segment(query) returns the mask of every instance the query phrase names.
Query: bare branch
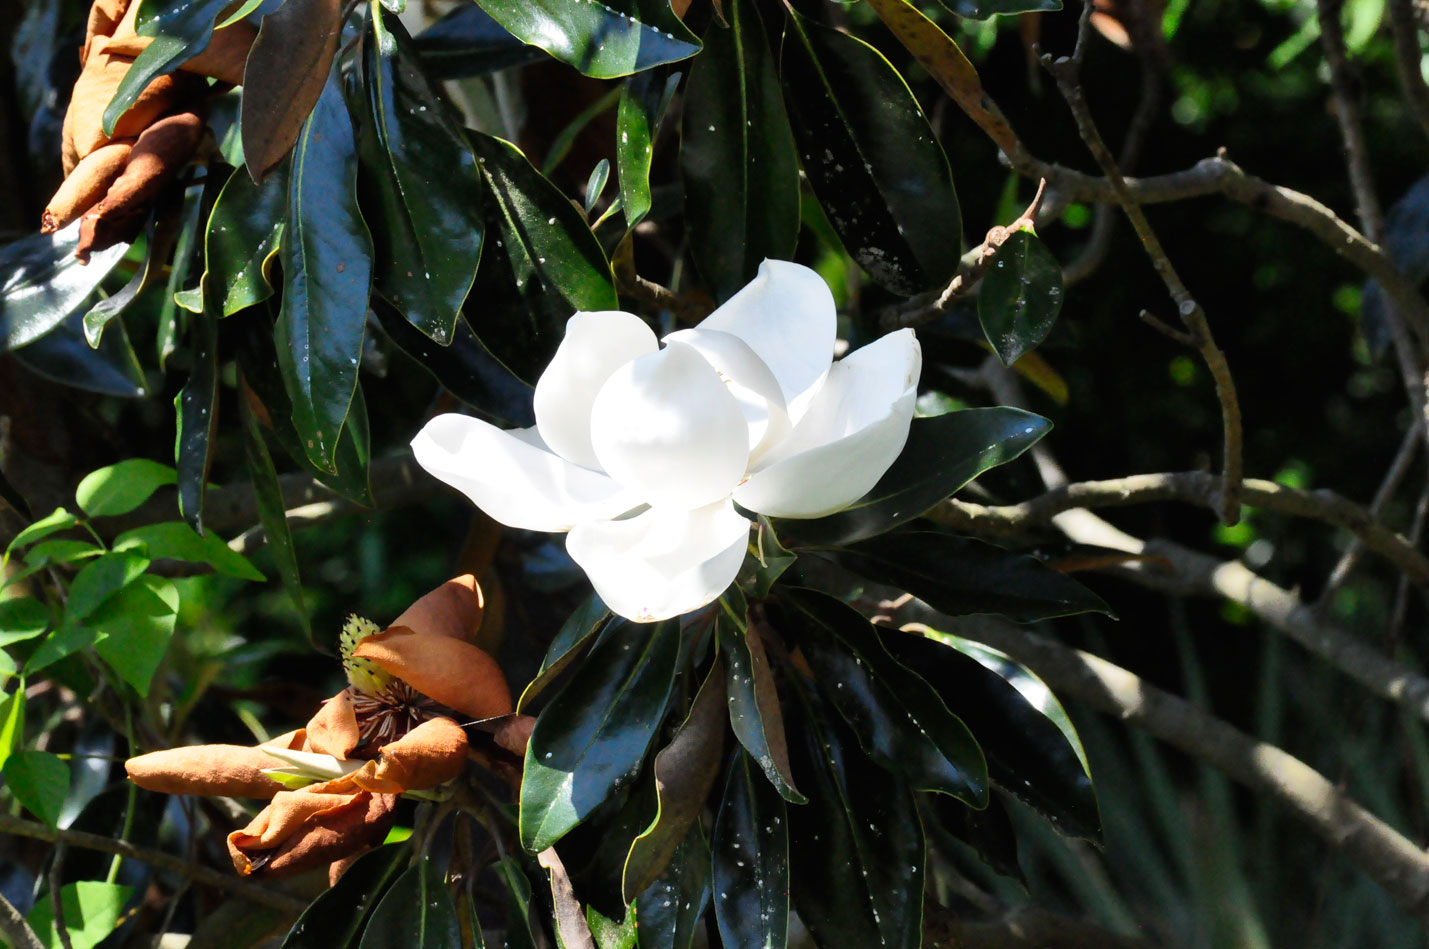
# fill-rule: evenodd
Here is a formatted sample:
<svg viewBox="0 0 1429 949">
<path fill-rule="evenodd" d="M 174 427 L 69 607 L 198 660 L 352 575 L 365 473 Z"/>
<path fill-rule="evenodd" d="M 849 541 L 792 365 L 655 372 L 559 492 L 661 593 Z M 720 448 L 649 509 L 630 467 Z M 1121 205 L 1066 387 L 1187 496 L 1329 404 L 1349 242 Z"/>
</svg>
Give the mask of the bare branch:
<svg viewBox="0 0 1429 949">
<path fill-rule="evenodd" d="M 1406 101 L 1425 134 L 1429 137 L 1429 86 L 1426 86 L 1420 66 L 1421 57 L 1418 30 L 1412 0 L 1389 0 L 1388 4 L 1396 57 L 1396 66 Z"/>
<path fill-rule="evenodd" d="M 113 854 L 145 863 L 155 868 L 180 874 L 200 883 L 229 892 L 247 901 L 297 915 L 307 907 L 307 901 L 207 867 L 194 865 L 184 859 L 159 851 L 137 846 L 127 842 L 95 834 L 68 829 L 59 829 L 6 814 L 0 814 L 0 833 L 8 833 L 53 843 L 62 842 L 67 845 Z"/>
<path fill-rule="evenodd" d="M 1429 855 L 1350 798 L 1318 772 L 1280 748 L 1258 740 L 1176 696 L 1159 689 L 1129 671 L 1093 655 L 1066 647 L 1005 621 L 979 617 L 952 621 L 951 630 L 990 645 L 1032 668 L 1060 697 L 1073 699 L 1149 733 L 1284 806 L 1383 888 L 1407 911 L 1421 920 L 1429 919 Z"/>
<path fill-rule="evenodd" d="M 16 949 L 45 949 L 44 945 L 19 911 L 0 892 L 0 931 L 10 945 Z"/>
</svg>

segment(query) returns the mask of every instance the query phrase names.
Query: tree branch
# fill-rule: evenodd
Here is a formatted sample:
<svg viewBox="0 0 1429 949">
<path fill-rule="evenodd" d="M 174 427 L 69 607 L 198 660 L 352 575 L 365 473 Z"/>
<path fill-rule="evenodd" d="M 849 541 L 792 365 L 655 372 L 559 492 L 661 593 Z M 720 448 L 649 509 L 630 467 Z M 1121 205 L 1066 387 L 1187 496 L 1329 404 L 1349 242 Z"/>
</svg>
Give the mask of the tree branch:
<svg viewBox="0 0 1429 949">
<path fill-rule="evenodd" d="M 1129 671 L 1093 655 L 1067 647 L 1003 621 L 976 616 L 951 622 L 952 630 L 1000 650 L 1028 666 L 1062 698 L 1070 698 L 1134 726 L 1207 763 L 1260 794 L 1273 798 L 1316 831 L 1327 843 L 1386 890 L 1408 912 L 1422 921 L 1429 920 L 1429 855 L 1350 798 L 1318 772 L 1280 748 L 1258 740 L 1176 696 L 1159 689 Z"/>
<path fill-rule="evenodd" d="M 143 862 L 155 868 L 180 874 L 190 879 L 231 893 L 245 900 L 296 915 L 307 907 L 307 901 L 207 867 L 196 865 L 173 855 L 95 834 L 67 829 L 56 829 L 43 824 L 0 813 L 0 833 L 9 833 L 52 843 L 61 842 L 67 845 L 113 854 Z"/>
<path fill-rule="evenodd" d="M 0 892 L 0 931 L 13 949 L 45 949 L 44 945 L 30 926 L 23 915 Z"/>
<path fill-rule="evenodd" d="M 1396 67 L 1406 102 L 1425 134 L 1429 137 L 1429 88 L 1426 84 L 1420 68 L 1421 53 L 1416 20 L 1412 0 L 1389 0 L 1388 4 L 1396 57 Z"/>
</svg>

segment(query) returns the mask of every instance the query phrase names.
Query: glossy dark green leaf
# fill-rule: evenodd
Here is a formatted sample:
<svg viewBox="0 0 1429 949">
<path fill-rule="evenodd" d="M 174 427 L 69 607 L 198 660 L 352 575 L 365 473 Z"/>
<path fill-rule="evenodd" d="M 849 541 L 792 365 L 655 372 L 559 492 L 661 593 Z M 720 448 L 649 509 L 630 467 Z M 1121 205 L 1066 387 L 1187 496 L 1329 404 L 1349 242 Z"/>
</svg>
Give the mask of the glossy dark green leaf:
<svg viewBox="0 0 1429 949">
<path fill-rule="evenodd" d="M 144 458 L 132 458 L 90 472 L 81 479 L 75 490 L 76 503 L 84 513 L 91 517 L 119 515 L 131 512 L 148 500 L 159 489 L 176 483 L 176 473 L 172 467 Z"/>
<path fill-rule="evenodd" d="M 700 827 L 694 826 L 679 845 L 664 873 L 637 899 L 635 909 L 638 922 L 641 949 L 692 949 L 696 935 L 702 928 L 701 921 L 711 898 L 711 858 L 709 846 Z"/>
<path fill-rule="evenodd" d="M 226 178 L 214 164 L 201 183 L 187 187 L 179 219 L 179 232 L 171 264 L 162 294 L 153 346 L 159 371 L 166 370 L 168 359 L 178 347 L 181 324 L 179 297 L 188 281 L 190 271 L 196 263 L 202 270 L 202 229 Z M 194 297 L 201 300 L 202 289 L 201 285 L 191 289 Z"/>
<path fill-rule="evenodd" d="M 755 537 L 746 556 L 741 575 L 747 578 L 744 584 L 746 592 L 755 599 L 762 599 L 768 596 L 774 584 L 797 560 L 797 554 L 786 549 L 779 541 L 774 524 L 767 516 L 760 515 L 757 520 Z"/>
<path fill-rule="evenodd" d="M 94 644 L 95 652 L 142 697 L 147 696 L 151 682 L 163 659 L 174 630 L 179 606 L 179 593 L 170 580 L 146 574 L 107 599 L 86 622 L 100 633 Z"/>
<path fill-rule="evenodd" d="M 961 17 L 982 20 L 997 15 L 1012 15 L 1027 12 L 1043 12 L 1060 10 L 1063 6 L 1061 0 L 938 0 L 944 7 Z"/>
<path fill-rule="evenodd" d="M 1007 406 L 960 410 L 935 417 L 913 419 L 905 446 L 896 461 L 868 493 L 844 511 L 813 520 L 776 520 L 779 530 L 793 535 L 801 543 L 818 546 L 841 546 L 882 533 L 919 516 L 966 485 L 984 471 L 1017 458 L 1048 432 L 1052 423 L 1040 416 Z"/>
<path fill-rule="evenodd" d="M 978 316 L 985 335 L 1004 365 L 1010 365 L 1027 352 L 1039 345 L 1051 330 L 1061 309 L 1064 288 L 1061 269 L 1056 259 L 1036 235 L 1027 230 L 1018 230 L 997 249 L 983 278 L 978 300 Z"/>
<path fill-rule="evenodd" d="M 557 348 L 567 321 L 574 312 L 617 309 L 618 305 L 610 265 L 579 209 L 535 169 L 515 147 L 505 141 L 475 132 L 468 132 L 486 187 L 486 239 L 481 266 L 465 310 L 470 326 L 492 354 L 520 378 L 533 385 Z"/>
<path fill-rule="evenodd" d="M 258 186 L 247 174 L 235 173 L 228 178 L 210 214 L 205 235 L 205 270 L 202 280 L 202 307 L 207 307 L 213 317 L 226 317 L 270 297 L 274 291 L 268 280 L 271 263 L 278 251 L 286 219 L 288 167 L 284 162 Z M 208 303 L 208 294 L 216 294 L 216 303 Z"/>
<path fill-rule="evenodd" d="M 427 858 L 403 872 L 390 887 L 375 908 L 362 934 L 359 949 L 389 949 L 396 946 L 405 949 L 461 949 L 461 940 L 455 904 L 449 889 L 431 860 Z"/>
<path fill-rule="evenodd" d="M 98 349 L 91 348 L 84 336 L 81 312 L 76 311 L 49 332 L 13 353 L 14 358 L 36 373 L 65 386 L 122 398 L 138 398 L 146 395 L 145 377 L 122 321 L 103 336 Z"/>
<path fill-rule="evenodd" d="M 0 471 L 0 505 L 7 505 L 23 520 L 27 521 L 32 519 L 32 511 L 28 502 L 21 493 L 10 481 L 5 475 L 3 471 Z"/>
<path fill-rule="evenodd" d="M 798 166 L 794 140 L 778 87 L 772 58 L 757 11 L 750 0 L 728 0 L 724 7 L 729 26 L 713 21 L 705 34 L 705 49 L 692 65 L 683 104 L 681 163 L 685 188 L 685 213 L 693 258 L 718 300 L 725 300 L 753 278 L 764 258 L 787 259 L 793 255 L 799 227 Z"/>
<path fill-rule="evenodd" d="M 685 59 L 700 51 L 699 43 L 670 8 L 668 0 L 592 0 L 479 0 L 479 5 L 506 30 L 527 44 L 540 48 L 583 73 L 596 78 L 613 78 L 649 69 L 660 64 Z"/>
<path fill-rule="evenodd" d="M 533 930 L 533 922 L 530 915 L 532 906 L 532 892 L 529 881 L 516 860 L 509 857 L 497 862 L 494 868 L 498 877 L 505 885 L 508 892 L 505 949 L 536 949 L 537 943 Z"/>
<path fill-rule="evenodd" d="M 17 752 L 4 760 L 3 775 L 6 786 L 20 804 L 51 827 L 56 826 L 64 799 L 69 790 L 71 777 L 69 766 L 52 752 L 30 750 Z"/>
<path fill-rule="evenodd" d="M 698 820 L 710 791 L 724 762 L 723 750 L 726 728 L 725 672 L 723 660 L 717 658 L 697 693 L 684 722 L 666 747 L 655 756 L 653 768 L 658 798 L 656 817 L 631 844 L 622 879 L 625 903 L 632 902 L 664 873 L 680 844 Z"/>
<path fill-rule="evenodd" d="M 603 627 L 611 614 L 599 596 L 593 593 L 565 621 L 549 645 L 538 672 L 523 691 L 517 703 L 517 712 L 522 711 L 534 697 L 559 676 L 569 665 L 583 654 L 584 648 Z"/>
<path fill-rule="evenodd" d="M 245 437 L 245 454 L 250 481 L 253 486 L 260 523 L 283 584 L 294 606 L 309 643 L 314 641 L 300 577 L 296 553 L 287 521 L 281 487 L 262 432 L 250 408 L 245 405 L 242 411 Z"/>
<path fill-rule="evenodd" d="M 980 541 L 932 531 L 901 531 L 868 539 L 830 553 L 839 564 L 868 578 L 903 589 L 926 601 L 939 611 L 951 615 L 996 613 L 1024 623 L 1083 612 L 1113 613 L 1101 598 L 1069 576 L 1053 571 L 1031 556 L 1013 553 Z"/>
<path fill-rule="evenodd" d="M 804 720 L 790 749 L 808 789 L 810 804 L 789 809 L 792 899 L 800 917 L 821 949 L 852 946 L 886 946 L 895 949 L 916 949 L 921 945 L 925 871 L 924 836 L 911 791 L 891 773 L 866 763 L 851 732 L 814 695 L 807 695 Z"/>
<path fill-rule="evenodd" d="M 373 284 L 410 322 L 433 340 L 444 345 L 453 339 L 459 311 L 476 274 L 483 239 L 482 196 L 475 161 L 460 126 L 452 120 L 441 96 L 423 74 L 410 38 L 396 16 L 376 7 L 371 14 L 372 38 L 364 44 L 360 87 L 365 93 L 366 118 L 360 139 L 365 201 L 373 238 L 374 264 Z"/>
<path fill-rule="evenodd" d="M 126 284 L 116 292 L 94 304 L 81 319 L 85 337 L 91 347 L 98 348 L 104 328 L 114 319 L 122 315 L 147 288 L 154 284 L 167 266 L 179 234 L 184 188 L 172 185 L 163 189 L 146 226 L 146 250 L 144 259 Z"/>
<path fill-rule="evenodd" d="M 177 427 L 175 443 L 175 467 L 178 485 L 178 504 L 182 517 L 196 530 L 202 531 L 202 510 L 212 457 L 212 446 L 217 427 L 218 399 L 218 332 L 215 320 L 207 313 L 198 313 L 190 318 L 189 348 L 194 362 L 189 377 L 174 401 Z"/>
<path fill-rule="evenodd" d="M 603 158 L 595 165 L 587 181 L 583 209 L 588 217 L 593 212 L 608 182 L 610 170 L 610 163 L 608 159 Z"/>
<path fill-rule="evenodd" d="M 946 847 L 950 838 L 961 842 L 971 849 L 983 863 L 996 872 L 1017 880 L 1026 888 L 1027 882 L 1019 862 L 1015 832 L 1006 809 L 998 795 L 992 795 L 986 808 L 980 810 L 971 808 L 945 795 L 926 794 L 920 796 L 919 804 L 925 812 L 924 826 L 932 845 Z"/>
<path fill-rule="evenodd" d="M 345 871 L 334 886 L 321 893 L 296 921 L 283 941 L 281 949 L 348 949 L 353 946 L 384 895 L 405 869 L 410 853 L 410 846 L 405 842 L 384 845 L 361 856 Z"/>
<path fill-rule="evenodd" d="M 355 391 L 347 422 L 339 435 L 336 473 L 320 469 L 311 462 L 292 419 L 293 412 L 278 363 L 272 332 L 259 327 L 272 326 L 261 307 L 247 315 L 254 323 L 253 328 L 239 334 L 238 357 L 244 380 L 252 391 L 247 398 L 256 399 L 256 406 L 251 402 L 263 427 L 272 434 L 289 458 L 328 487 L 355 503 L 369 507 L 374 505 L 368 474 L 370 443 L 365 403 L 361 384 Z"/>
<path fill-rule="evenodd" d="M 915 789 L 947 793 L 974 807 L 985 806 L 988 796 L 988 767 L 979 745 L 963 721 L 950 711 L 933 687 L 913 670 L 899 663 L 883 646 L 875 628 L 861 614 L 835 598 L 812 590 L 792 589 L 782 598 L 775 622 L 796 640 L 813 671 L 816 685 L 848 723 L 868 757 L 908 782 Z"/>
<path fill-rule="evenodd" d="M 764 625 L 747 623 L 744 596 L 727 593 L 720 600 L 720 611 L 716 619 L 717 637 L 728 667 L 726 689 L 731 727 L 740 743 L 763 771 L 775 789 L 786 799 L 796 804 L 807 800 L 794 784 L 789 764 L 787 742 L 782 711 L 772 672 L 762 641 Z"/>
<path fill-rule="evenodd" d="M 651 199 L 649 176 L 653 153 L 653 143 L 669 100 L 679 80 L 679 74 L 670 74 L 663 70 L 650 70 L 635 75 L 625 80 L 618 105 L 616 159 L 623 210 L 629 227 L 633 228 L 650 211 Z"/>
<path fill-rule="evenodd" d="M 961 213 L 947 158 L 917 100 L 892 64 L 870 45 L 848 34 L 819 24 L 791 11 L 781 53 L 780 74 L 790 121 L 808 179 L 847 251 L 874 280 L 894 293 L 909 295 L 945 285 L 958 270 L 961 252 Z"/>
<path fill-rule="evenodd" d="M 523 847 L 534 853 L 545 849 L 574 827 L 633 775 L 664 716 L 673 684 L 680 643 L 678 623 L 639 624 L 623 622 L 609 629 L 586 658 L 583 668 L 541 712 L 528 744 L 521 792 L 520 835 Z"/>
<path fill-rule="evenodd" d="M 79 221 L 56 233 L 31 235 L 0 247 L 0 352 L 16 349 L 34 342 L 57 327 L 86 300 L 128 251 L 128 245 L 118 245 L 92 254 L 88 264 L 81 264 L 73 255 L 78 244 Z"/>
<path fill-rule="evenodd" d="M 353 130 L 337 79 L 327 84 L 294 145 L 288 184 L 288 222 L 282 243 L 283 295 L 275 336 L 279 364 L 293 408 L 292 419 L 309 460 L 322 471 L 337 473 L 336 445 L 353 399 L 364 336 L 371 271 L 372 243 L 356 202 L 357 160 Z"/>
<path fill-rule="evenodd" d="M 246 59 L 240 115 L 241 142 L 245 168 L 256 183 L 262 181 L 297 144 L 313 113 L 321 108 L 321 98 L 334 95 L 337 82 L 332 67 L 341 31 L 342 0 L 284 0 L 279 7 L 263 17 L 259 31 Z"/>
<path fill-rule="evenodd" d="M 1042 682 L 1005 656 L 978 644 L 951 637 L 945 642 L 912 634 L 889 632 L 881 638 L 890 651 L 907 665 L 922 671 L 951 707 L 960 714 L 978 739 L 986 755 L 990 776 L 999 786 L 1044 815 L 1063 833 L 1097 840 L 1101 831 L 1096 796 L 1079 742 L 1059 704 Z"/>
<path fill-rule="evenodd" d="M 756 764 L 746 752 L 737 752 L 728 775 L 714 825 L 712 841 L 714 908 L 721 939 L 726 946 L 744 946 L 782 949 L 787 945 L 789 906 L 789 845 L 785 800 L 758 774 Z"/>
<path fill-rule="evenodd" d="M 152 37 L 147 47 L 137 56 L 117 88 L 103 115 L 102 126 L 105 135 L 112 135 L 117 122 L 153 80 L 170 73 L 208 47 L 217 16 L 233 0 L 173 0 L 135 27 L 141 37 Z"/>
<path fill-rule="evenodd" d="M 546 53 L 539 48 L 528 45 L 511 34 L 474 2 L 455 7 L 414 38 L 414 44 L 421 57 L 424 69 L 432 79 L 451 79 L 468 78 L 547 59 Z"/>
<path fill-rule="evenodd" d="M 528 427 L 534 424 L 532 387 L 516 377 L 489 352 L 472 330 L 464 316 L 457 318 L 454 335 L 447 345 L 439 345 L 414 327 L 390 304 L 376 294 L 369 301 L 383 331 L 395 345 L 414 359 L 446 389 L 484 417 L 505 427 Z"/>
<path fill-rule="evenodd" d="M 148 524 L 126 531 L 114 539 L 113 546 L 115 550 L 124 550 L 140 544 L 151 560 L 171 559 L 211 565 L 220 574 L 261 582 L 265 577 L 245 557 L 233 550 L 219 537 L 211 532 L 201 536 L 184 521 L 168 521 Z"/>
</svg>

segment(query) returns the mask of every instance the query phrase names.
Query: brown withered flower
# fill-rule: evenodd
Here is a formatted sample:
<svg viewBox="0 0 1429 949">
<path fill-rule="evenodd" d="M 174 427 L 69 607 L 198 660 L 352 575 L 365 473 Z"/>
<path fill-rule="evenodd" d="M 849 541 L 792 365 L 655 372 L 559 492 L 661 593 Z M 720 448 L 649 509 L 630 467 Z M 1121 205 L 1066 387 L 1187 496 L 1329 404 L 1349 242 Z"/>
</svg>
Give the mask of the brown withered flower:
<svg viewBox="0 0 1429 949">
<path fill-rule="evenodd" d="M 241 20 L 214 33 L 206 50 L 182 64 L 179 71 L 152 80 L 116 124 L 112 137 L 103 133 L 102 116 L 135 59 L 153 40 L 137 34 L 135 24 L 140 0 L 95 0 L 89 13 L 86 40 L 80 54 L 82 71 L 74 86 L 62 130 L 62 160 L 66 178 L 47 205 L 42 215 L 41 232 L 52 233 L 80 219 L 81 234 L 76 256 L 85 261 L 92 252 L 135 237 L 156 194 L 192 157 L 202 137 L 208 76 L 229 84 L 240 84 L 246 57 L 257 31 Z"/>
<path fill-rule="evenodd" d="M 229 834 L 228 845 L 236 870 L 246 875 L 283 876 L 328 863 L 336 874 L 354 854 L 380 842 L 391 825 L 399 794 L 435 789 L 458 776 L 469 758 L 491 765 L 503 752 L 472 746 L 463 725 L 474 725 L 493 736 L 491 744 L 519 757 L 531 725 L 513 714 L 509 687 L 495 660 L 471 642 L 481 623 L 483 596 L 472 575 L 452 579 L 419 599 L 384 630 L 359 617 L 350 617 L 341 636 L 342 658 L 349 686 L 322 705 L 305 727 L 254 747 L 206 744 L 154 752 L 126 761 L 128 776 L 139 786 L 159 792 L 268 798 L 271 803 L 244 828 Z"/>
</svg>

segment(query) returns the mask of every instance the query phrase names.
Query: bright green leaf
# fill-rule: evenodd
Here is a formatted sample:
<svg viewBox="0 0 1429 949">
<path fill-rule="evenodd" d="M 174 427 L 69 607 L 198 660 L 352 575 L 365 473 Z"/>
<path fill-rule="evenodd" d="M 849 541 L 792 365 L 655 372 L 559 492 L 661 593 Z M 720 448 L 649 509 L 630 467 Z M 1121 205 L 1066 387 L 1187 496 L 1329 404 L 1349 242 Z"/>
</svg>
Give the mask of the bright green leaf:
<svg viewBox="0 0 1429 949">
<path fill-rule="evenodd" d="M 78 881 L 64 886 L 60 892 L 60 903 L 72 949 L 93 949 L 114 931 L 132 892 L 130 887 L 99 881 Z M 62 946 L 53 917 L 50 900 L 46 897 L 38 900 L 27 920 L 47 949 L 58 949 Z"/>
<path fill-rule="evenodd" d="M 51 827 L 56 826 L 65 797 L 68 792 L 71 778 L 69 766 L 55 754 L 43 751 L 18 751 L 7 758 L 3 765 L 3 775 L 7 787 L 22 805 Z"/>
<path fill-rule="evenodd" d="M 232 550 L 221 538 L 211 532 L 200 537 L 186 522 L 172 521 L 147 525 L 127 531 L 115 538 L 114 545 L 115 550 L 125 549 L 130 545 L 143 543 L 151 560 L 172 559 L 207 564 L 220 573 L 249 580 L 260 581 L 265 578 L 246 558 Z"/>
<path fill-rule="evenodd" d="M 176 483 L 177 477 L 174 468 L 147 459 L 133 458 L 92 472 L 82 479 L 76 490 L 76 502 L 85 513 L 92 517 L 125 514 L 141 506 L 158 488 Z"/>
</svg>

